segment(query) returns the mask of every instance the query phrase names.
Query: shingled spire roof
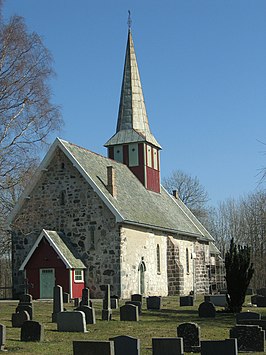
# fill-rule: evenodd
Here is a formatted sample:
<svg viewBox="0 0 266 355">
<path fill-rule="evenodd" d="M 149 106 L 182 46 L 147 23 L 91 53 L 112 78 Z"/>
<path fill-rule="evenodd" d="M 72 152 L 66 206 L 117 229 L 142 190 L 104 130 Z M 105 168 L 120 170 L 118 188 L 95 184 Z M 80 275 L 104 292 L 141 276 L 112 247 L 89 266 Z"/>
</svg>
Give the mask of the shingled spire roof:
<svg viewBox="0 0 266 355">
<path fill-rule="evenodd" d="M 159 148 L 161 148 L 159 144 L 150 131 L 142 89 L 135 52 L 131 31 L 129 28 L 125 60 L 119 110 L 117 125 L 116 134 L 109 139 L 104 146 L 109 146 L 134 142 L 141 142 L 145 141 Z"/>
</svg>

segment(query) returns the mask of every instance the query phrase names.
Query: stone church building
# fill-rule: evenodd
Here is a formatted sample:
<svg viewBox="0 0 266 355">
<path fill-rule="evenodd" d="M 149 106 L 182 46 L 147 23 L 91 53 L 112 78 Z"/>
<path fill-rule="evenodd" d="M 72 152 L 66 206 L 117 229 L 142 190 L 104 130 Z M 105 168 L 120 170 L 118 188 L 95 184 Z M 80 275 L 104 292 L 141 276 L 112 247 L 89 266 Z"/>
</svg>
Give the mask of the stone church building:
<svg viewBox="0 0 266 355">
<path fill-rule="evenodd" d="M 34 298 L 52 298 L 52 289 L 55 283 L 62 285 L 65 292 L 69 292 L 72 297 L 78 297 L 84 285 L 90 288 L 92 297 L 102 297 L 103 286 L 110 283 L 112 293 L 122 298 L 129 298 L 132 293 L 141 293 L 146 296 L 151 295 L 182 295 L 190 292 L 201 293 L 209 292 L 210 282 L 210 267 L 215 265 L 215 258 L 219 252 L 215 247 L 211 235 L 175 194 L 171 196 L 160 184 L 160 154 L 161 146 L 151 132 L 147 116 L 131 32 L 129 29 L 119 110 L 116 133 L 105 143 L 108 154 L 108 158 L 74 144 L 57 138 L 41 163 L 30 185 L 23 193 L 10 216 L 10 227 L 12 231 L 13 277 L 14 294 L 19 294 L 26 279 L 30 292 Z"/>
</svg>

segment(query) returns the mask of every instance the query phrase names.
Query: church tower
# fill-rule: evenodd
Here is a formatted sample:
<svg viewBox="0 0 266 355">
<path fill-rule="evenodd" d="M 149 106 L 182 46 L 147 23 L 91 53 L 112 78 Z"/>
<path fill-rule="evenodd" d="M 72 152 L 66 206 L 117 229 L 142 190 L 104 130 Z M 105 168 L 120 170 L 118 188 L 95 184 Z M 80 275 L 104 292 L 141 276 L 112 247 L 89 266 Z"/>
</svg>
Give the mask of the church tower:
<svg viewBox="0 0 266 355">
<path fill-rule="evenodd" d="M 131 31 L 129 27 L 122 86 L 116 132 L 105 144 L 108 150 L 108 157 L 126 164 L 135 175 L 148 190 L 160 193 L 160 167 L 159 152 L 161 147 L 153 135 L 150 130 L 138 68 Z"/>
</svg>

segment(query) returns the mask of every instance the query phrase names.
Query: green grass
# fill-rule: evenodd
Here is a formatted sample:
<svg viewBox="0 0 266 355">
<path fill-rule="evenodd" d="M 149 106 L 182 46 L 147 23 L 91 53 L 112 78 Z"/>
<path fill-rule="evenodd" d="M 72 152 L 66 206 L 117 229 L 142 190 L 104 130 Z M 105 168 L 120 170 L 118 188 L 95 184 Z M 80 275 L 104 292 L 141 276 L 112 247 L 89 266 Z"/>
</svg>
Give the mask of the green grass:
<svg viewBox="0 0 266 355">
<path fill-rule="evenodd" d="M 34 319 L 44 324 L 44 341 L 40 343 L 20 342 L 20 329 L 11 327 L 11 314 L 16 310 L 17 302 L 0 301 L 0 323 L 5 324 L 7 333 L 6 348 L 10 354 L 45 354 L 49 355 L 58 354 L 72 354 L 72 340 L 107 340 L 111 337 L 119 335 L 129 335 L 140 339 L 141 347 L 141 355 L 152 355 L 151 341 L 152 337 L 176 337 L 176 327 L 183 322 L 195 322 L 201 327 L 201 339 L 213 339 L 221 340 L 229 337 L 229 329 L 235 325 L 235 319 L 234 315 L 225 313 L 218 313 L 215 319 L 207 319 L 199 318 L 197 310 L 199 305 L 203 298 L 199 298 L 196 302 L 194 307 L 179 307 L 179 301 L 178 297 L 168 297 L 163 299 L 163 308 L 159 311 L 147 311 L 145 305 L 139 322 L 119 322 L 119 310 L 113 310 L 113 318 L 111 322 L 101 321 L 101 302 L 97 300 L 93 301 L 96 312 L 96 325 L 87 325 L 88 333 L 57 332 L 57 328 L 56 324 L 51 322 L 52 306 L 52 302 L 34 302 Z M 243 312 L 248 310 L 259 312 L 266 318 L 266 308 L 254 308 L 244 307 Z M 65 304 L 66 310 L 73 310 L 74 308 L 72 304 Z M 124 303 L 120 301 L 120 306 Z M 251 353 L 254 354 L 263 354 L 261 353 Z"/>
</svg>

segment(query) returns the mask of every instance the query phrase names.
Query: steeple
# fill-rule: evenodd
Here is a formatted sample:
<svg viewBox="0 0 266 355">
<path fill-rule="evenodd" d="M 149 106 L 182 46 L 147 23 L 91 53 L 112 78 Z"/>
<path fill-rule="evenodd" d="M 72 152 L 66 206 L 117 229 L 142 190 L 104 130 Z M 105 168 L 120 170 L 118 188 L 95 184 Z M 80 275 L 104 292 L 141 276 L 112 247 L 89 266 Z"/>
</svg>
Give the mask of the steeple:
<svg viewBox="0 0 266 355">
<path fill-rule="evenodd" d="M 141 83 L 131 31 L 131 20 L 129 16 L 129 26 L 122 85 L 116 132 L 105 144 L 108 149 L 108 157 L 119 161 L 127 165 L 143 184 L 147 189 L 160 193 L 159 151 L 161 147 L 153 135 L 150 130 Z"/>
<path fill-rule="evenodd" d="M 113 145 L 135 142 L 146 141 L 159 148 L 161 147 L 153 135 L 150 130 L 144 99 L 138 67 L 134 47 L 131 31 L 129 27 L 128 33 L 128 37 L 126 51 L 124 70 L 120 101 L 117 125 L 116 134 L 107 141 L 105 145 L 107 147 Z"/>
</svg>

